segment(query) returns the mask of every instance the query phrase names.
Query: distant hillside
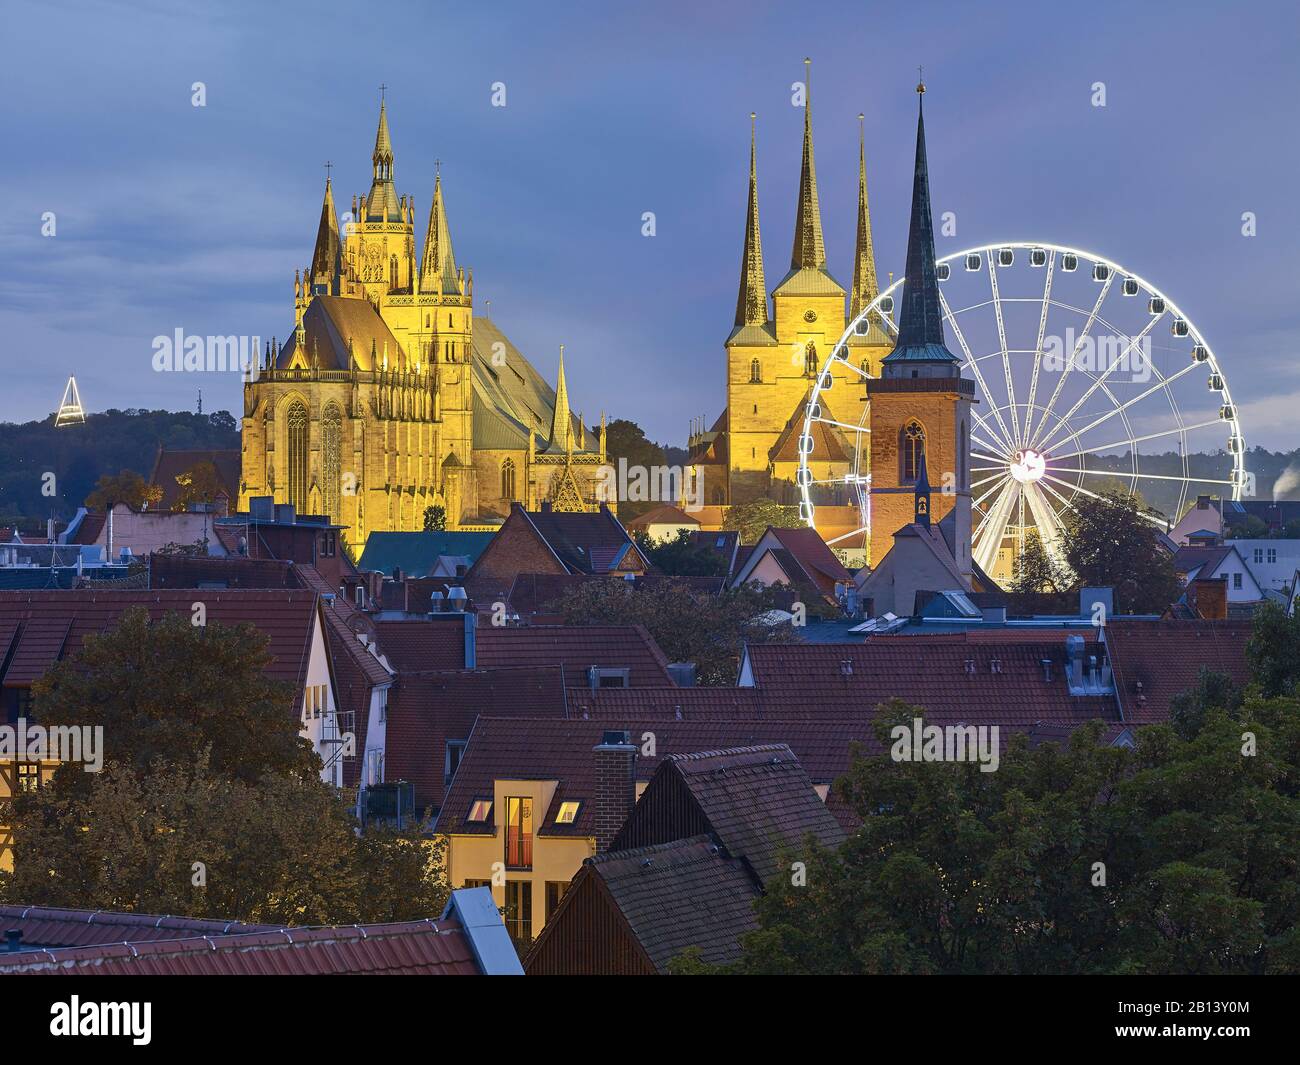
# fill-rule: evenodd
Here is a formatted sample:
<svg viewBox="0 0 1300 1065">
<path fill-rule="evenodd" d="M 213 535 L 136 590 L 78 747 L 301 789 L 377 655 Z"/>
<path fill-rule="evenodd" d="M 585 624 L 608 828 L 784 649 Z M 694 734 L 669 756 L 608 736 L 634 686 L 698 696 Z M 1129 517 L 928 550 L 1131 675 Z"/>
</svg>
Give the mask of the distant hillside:
<svg viewBox="0 0 1300 1065">
<path fill-rule="evenodd" d="M 55 429 L 53 415 L 43 421 L 18 424 L 0 422 L 0 523 L 42 527 L 48 517 L 67 519 L 74 514 L 101 475 L 129 468 L 148 478 L 159 446 L 181 449 L 239 448 L 238 423 L 227 410 L 201 415 L 185 412 L 110 409 L 102 413 L 88 415 L 86 424 Z M 43 494 L 47 473 L 54 473 L 53 495 Z"/>
</svg>

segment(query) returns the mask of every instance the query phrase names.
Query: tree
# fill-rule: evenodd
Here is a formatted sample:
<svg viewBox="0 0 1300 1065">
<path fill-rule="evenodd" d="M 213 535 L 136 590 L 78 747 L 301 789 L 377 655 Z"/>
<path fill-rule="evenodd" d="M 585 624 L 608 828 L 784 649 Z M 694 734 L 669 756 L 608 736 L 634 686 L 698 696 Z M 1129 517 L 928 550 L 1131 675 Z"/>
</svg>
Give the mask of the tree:
<svg viewBox="0 0 1300 1065">
<path fill-rule="evenodd" d="M 192 624 L 192 614 L 171 613 L 154 622 L 142 606 L 125 611 L 115 627 L 102 634 L 88 634 L 78 652 L 58 662 L 32 686 L 36 720 L 103 727 L 105 758 L 143 772 L 158 758 L 192 766 L 206 752 L 211 772 L 249 783 L 270 774 L 303 777 L 319 773 L 319 760 L 299 734 L 290 685 L 269 679 L 265 671 L 270 662 L 266 637 L 252 625 Z M 79 766 L 62 766 L 57 773 L 81 781 L 87 776 Z"/>
<path fill-rule="evenodd" d="M 425 508 L 423 516 L 423 532 L 440 532 L 446 530 L 446 510 L 442 505 L 434 504 Z"/>
<path fill-rule="evenodd" d="M 220 493 L 225 491 L 225 487 L 215 466 L 211 461 L 202 461 L 181 474 L 177 475 L 175 479 L 180 491 L 172 505 L 172 512 L 186 512 L 194 504 L 213 504 Z"/>
<path fill-rule="evenodd" d="M 1119 492 L 1095 497 L 1076 497 L 1073 510 L 1067 518 L 1063 546 L 1066 561 L 1084 587 L 1110 587 L 1114 589 L 1116 610 L 1131 613 L 1161 613 L 1179 596 L 1180 587 L 1173 569 L 1172 557 L 1160 542 L 1158 529 L 1143 517 L 1133 499 Z"/>
<path fill-rule="evenodd" d="M 633 537 L 642 553 L 653 566 L 664 574 L 676 576 L 725 576 L 727 572 L 727 560 L 719 552 L 692 542 L 690 530 L 680 528 L 675 535 L 658 539 L 651 538 L 646 532 L 637 532 Z"/>
<path fill-rule="evenodd" d="M 1251 638 L 1247 642 L 1246 654 L 1251 673 L 1265 696 L 1295 694 L 1300 683 L 1300 616 L 1290 615 L 1278 604 L 1266 600 L 1254 614 Z"/>
<path fill-rule="evenodd" d="M 1026 535 L 1024 549 L 1017 562 L 1017 574 L 1010 590 L 1019 594 L 1058 594 L 1068 591 L 1072 584 L 1071 575 L 1060 566 L 1047 549 L 1036 529 L 1035 530 Z"/>
<path fill-rule="evenodd" d="M 1170 701 L 1171 726 L 1182 738 L 1190 738 L 1200 732 L 1204 725 L 1208 713 L 1217 707 L 1234 714 L 1243 703 L 1244 693 L 1227 674 L 1200 667 L 1196 686 L 1191 690 L 1177 694 Z"/>
<path fill-rule="evenodd" d="M 652 476 L 654 469 L 668 465 L 664 449 L 647 438 L 638 424 L 626 419 L 616 419 L 608 423 L 606 430 L 606 448 L 607 462 L 617 470 L 621 458 L 628 468 L 640 467 L 646 471 L 647 484 L 659 484 L 661 479 Z M 657 500 L 629 501 L 620 499 L 617 503 L 617 513 L 621 521 L 626 522 L 669 500 Z"/>
<path fill-rule="evenodd" d="M 116 762 L 93 776 L 88 793 L 79 796 L 56 783 L 15 800 L 15 872 L 0 878 L 0 897 L 13 901 L 39 899 L 43 905 L 230 918 L 259 923 L 322 924 L 419 919 L 440 914 L 446 896 L 441 847 L 410 833 L 376 832 L 357 837 L 350 814 L 335 792 L 317 778 L 269 774 L 254 783 L 214 774 L 205 757 L 189 767 L 160 759 L 146 773 Z"/>
<path fill-rule="evenodd" d="M 790 626 L 771 626 L 760 618 L 774 607 L 773 591 L 752 584 L 714 596 L 691 590 L 687 585 L 674 582 L 655 582 L 636 589 L 623 580 L 586 581 L 549 605 L 573 625 L 643 625 L 670 661 L 695 661 L 700 685 L 734 685 L 744 644 L 777 639 L 792 640 Z"/>
<path fill-rule="evenodd" d="M 162 497 L 162 489 L 147 482 L 133 470 L 123 469 L 116 475 L 104 474 L 99 478 L 94 489 L 85 499 L 87 509 L 108 512 L 120 502 L 136 510 L 140 510 L 159 501 Z"/>
<path fill-rule="evenodd" d="M 768 498 L 760 498 L 729 507 L 723 521 L 723 529 L 739 531 L 742 544 L 755 544 L 769 526 L 780 528 L 802 528 L 805 524 L 799 516 L 798 507 L 780 504 Z"/>
</svg>

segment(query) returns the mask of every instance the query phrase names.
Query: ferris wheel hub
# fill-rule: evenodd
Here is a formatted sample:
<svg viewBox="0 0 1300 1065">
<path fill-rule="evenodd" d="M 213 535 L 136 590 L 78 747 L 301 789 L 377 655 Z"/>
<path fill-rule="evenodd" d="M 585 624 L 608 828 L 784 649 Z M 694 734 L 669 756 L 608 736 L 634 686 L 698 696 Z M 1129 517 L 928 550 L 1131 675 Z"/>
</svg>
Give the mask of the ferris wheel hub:
<svg viewBox="0 0 1300 1065">
<path fill-rule="evenodd" d="M 1034 449 L 1027 448 L 1015 451 L 1010 466 L 1010 474 L 1015 481 L 1022 484 L 1038 481 L 1045 475 L 1046 469 L 1045 457 Z"/>
</svg>

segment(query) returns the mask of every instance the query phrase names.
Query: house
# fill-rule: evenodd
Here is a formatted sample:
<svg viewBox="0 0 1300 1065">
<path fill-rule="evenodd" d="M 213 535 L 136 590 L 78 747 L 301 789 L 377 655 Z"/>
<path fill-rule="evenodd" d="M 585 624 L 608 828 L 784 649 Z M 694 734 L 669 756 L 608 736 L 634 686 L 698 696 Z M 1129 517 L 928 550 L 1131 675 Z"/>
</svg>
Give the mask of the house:
<svg viewBox="0 0 1300 1065">
<path fill-rule="evenodd" d="M 1224 545 L 1235 548 L 1246 564 L 1260 587 L 1266 591 L 1290 592 L 1294 583 L 1294 574 L 1300 567 L 1300 539 L 1270 538 L 1264 539 L 1232 539 L 1224 541 Z"/>
<path fill-rule="evenodd" d="M 729 580 L 735 574 L 741 545 L 739 532 L 735 530 L 702 531 L 690 533 L 689 542 L 697 549 L 706 549 L 717 553 L 722 559 L 724 566 L 722 571 Z"/>
<path fill-rule="evenodd" d="M 293 711 L 300 724 L 300 732 L 322 759 L 322 779 L 339 787 L 344 781 L 346 761 L 356 756 L 342 737 L 335 665 L 329 646 L 329 623 L 323 600 L 315 591 L 227 590 L 198 589 L 157 591 L 91 589 L 70 591 L 0 592 L 0 705 L 6 725 L 76 726 L 77 722 L 33 722 L 31 685 L 59 661 L 77 653 L 85 637 L 111 628 L 130 607 L 142 607 L 156 620 L 171 612 L 193 618 L 196 604 L 202 604 L 206 624 L 251 624 L 269 636 L 267 676 L 288 683 L 294 691 Z M 57 762 L 52 759 L 32 761 L 14 759 L 0 764 L 0 803 L 19 791 L 39 787 L 53 772 Z M 12 841 L 8 829 L 0 824 L 0 864 L 12 861 Z"/>
<path fill-rule="evenodd" d="M 275 504 L 270 496 L 251 497 L 248 512 L 229 515 L 214 522 L 214 532 L 228 553 L 234 556 L 295 562 L 310 566 L 325 580 L 332 591 L 337 592 L 344 586 L 344 576 L 356 573 L 340 549 L 339 533 L 342 527 L 330 523 L 326 517 L 298 514 L 292 504 Z"/>
<path fill-rule="evenodd" d="M 409 578 L 458 576 L 457 566 L 465 567 L 459 573 L 462 577 L 478 558 L 495 534 L 489 532 L 374 532 L 369 535 L 357 566 L 360 571 L 377 571 L 390 575 L 397 571 Z"/>
<path fill-rule="evenodd" d="M 596 512 L 570 512 L 554 510 L 548 502 L 538 511 L 527 511 L 519 503 L 513 503 L 509 514 L 467 574 L 466 590 L 481 609 L 497 602 L 504 603 L 514 580 L 522 573 L 577 574 L 608 576 L 639 576 L 649 569 L 648 563 L 611 510 L 603 503 Z"/>
<path fill-rule="evenodd" d="M 1207 533 L 1214 536 L 1222 536 L 1224 527 L 1224 503 L 1220 498 L 1208 495 L 1198 495 L 1167 534 L 1174 544 L 1179 547 L 1188 545 L 1190 535 Z"/>
<path fill-rule="evenodd" d="M 705 962 L 732 962 L 739 953 L 739 937 L 757 926 L 752 904 L 769 883 L 790 874 L 786 863 L 801 853 L 809 835 L 822 847 L 836 848 L 846 839 L 844 830 L 828 811 L 788 745 L 772 744 L 664 757 L 608 850 L 585 861 L 525 960 L 529 975 L 613 975 L 665 973 L 672 958 L 688 947 L 699 947 Z"/>
<path fill-rule="evenodd" d="M 562 620 L 555 610 L 556 604 L 571 592 L 597 582 L 607 581 L 606 577 L 583 575 L 539 574 L 519 574 L 510 589 L 505 604 L 506 612 L 512 619 L 517 618 L 539 623 L 544 619 Z M 719 596 L 727 584 L 725 577 L 683 576 L 647 573 L 643 575 L 621 579 L 620 586 L 635 591 L 660 588 L 670 585 L 708 596 Z"/>
<path fill-rule="evenodd" d="M 181 480 L 202 464 L 210 464 L 215 471 L 218 483 L 218 500 L 223 500 L 226 507 L 238 500 L 241 481 L 241 455 L 239 449 L 169 449 L 160 447 L 148 482 L 162 490 L 162 497 L 151 509 L 159 511 L 169 511 L 179 505 L 183 489 Z"/>
<path fill-rule="evenodd" d="M 0 952 L 0 975 L 91 974 L 122 976 L 261 975 L 523 975 L 522 967 L 488 892 L 481 890 L 453 891 L 442 915 L 436 920 L 329 927 L 282 926 L 83 910 L 45 910 L 34 907 L 0 907 L 0 930 L 4 930 L 8 949 Z"/>
<path fill-rule="evenodd" d="M 1227 583 L 1228 604 L 1256 602 L 1264 598 L 1264 592 L 1237 547 L 1213 539 L 1203 541 L 1194 537 L 1191 545 L 1182 547 L 1174 555 L 1173 564 L 1176 575 L 1185 586 L 1191 581 L 1224 579 Z"/>
<path fill-rule="evenodd" d="M 1113 675 L 1115 694 L 1122 722 L 1137 724 L 1168 721 L 1173 697 L 1196 687 L 1202 669 L 1225 674 L 1240 687 L 1250 680 L 1245 649 L 1253 628 L 1249 621 L 1232 619 L 1198 620 L 1112 621 L 1104 630 L 1106 649 Z"/>
<path fill-rule="evenodd" d="M 838 602 L 852 585 L 853 578 L 815 530 L 810 528 L 778 528 L 769 526 L 755 544 L 731 580 L 732 588 L 752 581 L 767 586 L 778 585 L 813 588 L 832 604 Z"/>
<path fill-rule="evenodd" d="M 115 561 L 124 554 L 139 557 L 173 547 L 200 548 L 206 554 L 223 555 L 228 551 L 215 535 L 215 521 L 225 513 L 224 509 L 207 509 L 176 512 L 159 508 L 136 510 L 124 503 L 116 503 L 108 515 L 90 513 L 81 508 L 70 524 L 65 536 L 66 542 L 79 545 L 96 545 L 104 550 L 106 558 Z"/>
<path fill-rule="evenodd" d="M 1300 500 L 1283 500 L 1256 498 L 1254 499 L 1224 500 L 1222 506 L 1224 536 L 1230 536 L 1232 528 L 1246 525 L 1251 518 L 1259 519 L 1274 536 L 1282 532 L 1287 525 L 1300 521 Z"/>
<path fill-rule="evenodd" d="M 632 533 L 643 533 L 653 540 L 674 539 L 680 530 L 692 533 L 699 532 L 700 522 L 689 513 L 673 505 L 661 504 L 629 521 L 625 527 Z"/>
</svg>

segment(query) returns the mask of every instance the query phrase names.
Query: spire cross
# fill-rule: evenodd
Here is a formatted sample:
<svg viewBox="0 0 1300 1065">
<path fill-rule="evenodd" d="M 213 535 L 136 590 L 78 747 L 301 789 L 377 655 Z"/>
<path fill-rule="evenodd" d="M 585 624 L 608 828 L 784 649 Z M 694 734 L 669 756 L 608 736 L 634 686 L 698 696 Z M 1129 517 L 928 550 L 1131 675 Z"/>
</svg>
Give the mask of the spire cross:
<svg viewBox="0 0 1300 1065">
<path fill-rule="evenodd" d="M 918 64 L 918 78 L 917 93 L 922 94 L 926 91 L 923 79 L 923 67 Z"/>
<path fill-rule="evenodd" d="M 327 183 L 330 179 L 330 172 L 333 165 L 331 161 L 327 160 L 327 161 L 324 165 L 327 172 Z"/>
<path fill-rule="evenodd" d="M 381 92 L 381 103 L 386 99 L 386 84 L 381 84 L 380 88 Z"/>
<path fill-rule="evenodd" d="M 440 175 L 440 159 L 435 159 L 435 165 L 436 175 Z"/>
</svg>

